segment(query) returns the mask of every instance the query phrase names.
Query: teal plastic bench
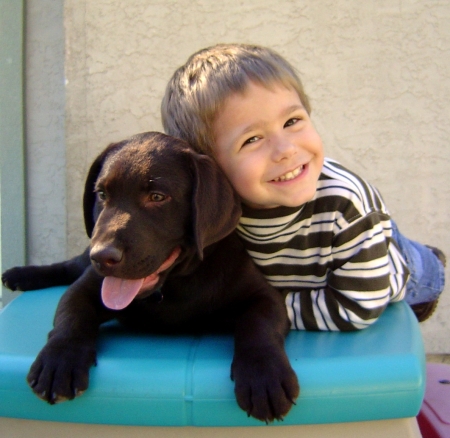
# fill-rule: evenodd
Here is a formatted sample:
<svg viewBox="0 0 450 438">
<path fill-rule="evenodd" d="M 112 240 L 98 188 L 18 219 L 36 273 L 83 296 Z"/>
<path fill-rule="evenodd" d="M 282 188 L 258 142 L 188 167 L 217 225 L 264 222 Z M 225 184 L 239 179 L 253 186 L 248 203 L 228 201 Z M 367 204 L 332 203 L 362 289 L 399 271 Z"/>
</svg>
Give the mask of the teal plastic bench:
<svg viewBox="0 0 450 438">
<path fill-rule="evenodd" d="M 212 335 L 171 337 L 129 332 L 113 322 L 102 327 L 98 349 L 98 366 L 91 369 L 90 387 L 83 395 L 73 401 L 51 406 L 38 399 L 27 386 L 25 377 L 33 360 L 46 341 L 57 303 L 65 288 L 59 287 L 24 293 L 4 308 L 0 315 L 0 417 L 73 423 L 145 426 L 190 426 L 213 427 L 261 426 L 260 422 L 249 417 L 236 405 L 230 373 L 233 345 L 233 337 Z M 361 332 L 343 333 L 290 332 L 286 341 L 286 348 L 292 365 L 298 375 L 301 386 L 301 395 L 284 422 L 274 424 L 295 425 L 354 422 L 414 417 L 419 413 L 424 394 L 425 380 L 425 357 L 421 334 L 415 317 L 406 303 L 390 305 L 376 324 Z"/>
</svg>

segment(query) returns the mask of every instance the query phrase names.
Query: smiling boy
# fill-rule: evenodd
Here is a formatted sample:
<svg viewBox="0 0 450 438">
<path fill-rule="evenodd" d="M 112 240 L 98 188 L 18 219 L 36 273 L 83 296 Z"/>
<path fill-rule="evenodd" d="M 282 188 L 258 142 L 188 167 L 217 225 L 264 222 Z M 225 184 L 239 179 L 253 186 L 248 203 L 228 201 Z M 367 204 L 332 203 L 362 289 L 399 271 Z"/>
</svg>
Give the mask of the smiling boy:
<svg viewBox="0 0 450 438">
<path fill-rule="evenodd" d="M 214 157 L 229 178 L 235 189 L 240 195 L 244 204 L 256 209 L 263 209 L 284 206 L 296 207 L 309 201 L 314 197 L 324 161 L 322 142 L 296 92 L 281 85 L 274 84 L 272 89 L 250 82 L 242 94 L 233 94 L 227 99 L 226 103 L 215 119 L 212 126 L 215 134 Z"/>
<path fill-rule="evenodd" d="M 445 257 L 442 252 L 411 241 L 400 234 L 377 190 L 362 178 L 332 160 L 324 158 L 322 141 L 310 118 L 310 106 L 300 80 L 291 65 L 274 51 L 264 47 L 232 44 L 215 46 L 195 53 L 174 74 L 167 87 L 162 106 L 162 118 L 166 133 L 185 139 L 199 151 L 211 155 L 219 164 L 242 199 L 243 213 L 237 230 L 248 252 L 270 283 L 284 294 L 291 325 L 295 329 L 345 331 L 365 328 L 375 322 L 388 304 L 405 298 L 421 321 L 428 318 L 436 306 L 438 297 L 443 290 Z"/>
</svg>

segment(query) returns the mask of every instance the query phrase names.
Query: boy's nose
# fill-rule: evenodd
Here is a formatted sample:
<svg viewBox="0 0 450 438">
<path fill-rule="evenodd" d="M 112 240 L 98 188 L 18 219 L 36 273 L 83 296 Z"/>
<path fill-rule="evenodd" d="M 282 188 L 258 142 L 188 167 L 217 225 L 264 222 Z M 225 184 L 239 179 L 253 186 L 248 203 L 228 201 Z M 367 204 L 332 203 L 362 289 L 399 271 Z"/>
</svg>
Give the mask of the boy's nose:
<svg viewBox="0 0 450 438">
<path fill-rule="evenodd" d="M 273 139 L 272 152 L 272 159 L 277 162 L 285 158 L 290 158 L 296 151 L 296 147 L 294 143 L 288 139 L 282 136 Z"/>
</svg>

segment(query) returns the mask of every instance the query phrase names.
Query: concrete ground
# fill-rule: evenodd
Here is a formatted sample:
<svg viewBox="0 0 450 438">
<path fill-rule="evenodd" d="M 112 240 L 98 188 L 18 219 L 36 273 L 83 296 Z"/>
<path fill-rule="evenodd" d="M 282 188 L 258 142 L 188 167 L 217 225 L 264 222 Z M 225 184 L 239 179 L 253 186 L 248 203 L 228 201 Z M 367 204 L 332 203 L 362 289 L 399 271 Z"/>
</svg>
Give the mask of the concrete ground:
<svg viewBox="0 0 450 438">
<path fill-rule="evenodd" d="M 440 363 L 450 364 L 450 354 L 429 354 L 425 357 L 427 357 L 427 362 Z"/>
</svg>

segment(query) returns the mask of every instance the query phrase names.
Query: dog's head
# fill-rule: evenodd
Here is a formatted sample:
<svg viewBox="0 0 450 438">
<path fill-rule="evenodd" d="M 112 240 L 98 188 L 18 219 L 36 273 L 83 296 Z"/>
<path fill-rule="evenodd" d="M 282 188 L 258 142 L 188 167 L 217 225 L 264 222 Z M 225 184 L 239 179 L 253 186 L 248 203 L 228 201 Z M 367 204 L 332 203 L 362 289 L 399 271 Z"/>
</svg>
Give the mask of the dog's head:
<svg viewBox="0 0 450 438">
<path fill-rule="evenodd" d="M 91 256 L 95 269 L 105 277 L 102 294 L 106 305 L 117 309 L 125 307 L 138 293 L 142 298 L 161 285 L 172 266 L 187 260 L 195 253 L 202 260 L 204 248 L 226 237 L 236 226 L 241 212 L 239 198 L 216 163 L 209 157 L 194 152 L 185 142 L 160 133 L 148 132 L 108 146 L 97 158 L 91 166 L 85 185 L 84 200 L 84 214 L 86 230 L 91 240 Z"/>
</svg>

